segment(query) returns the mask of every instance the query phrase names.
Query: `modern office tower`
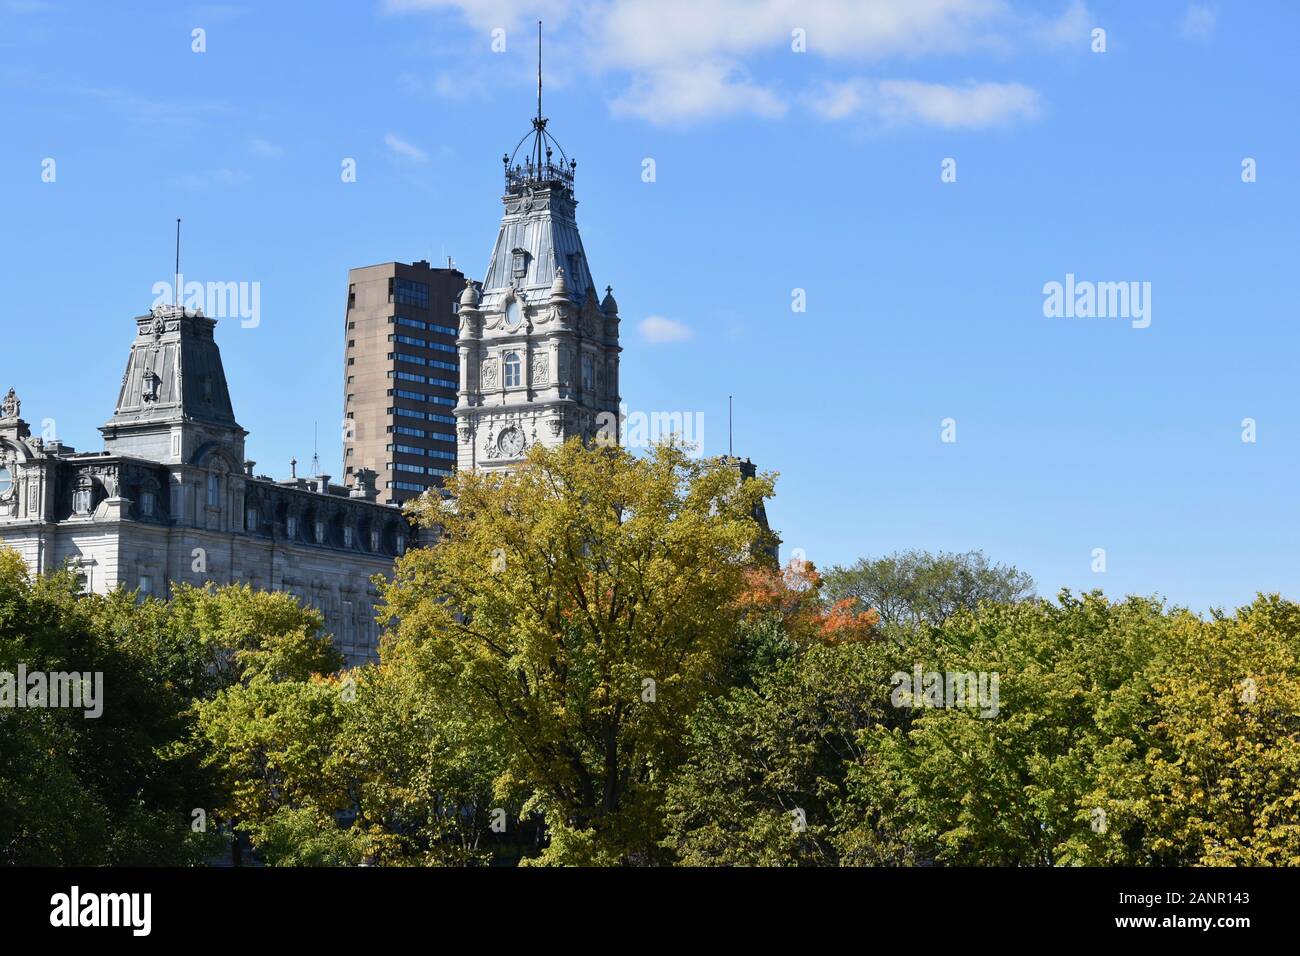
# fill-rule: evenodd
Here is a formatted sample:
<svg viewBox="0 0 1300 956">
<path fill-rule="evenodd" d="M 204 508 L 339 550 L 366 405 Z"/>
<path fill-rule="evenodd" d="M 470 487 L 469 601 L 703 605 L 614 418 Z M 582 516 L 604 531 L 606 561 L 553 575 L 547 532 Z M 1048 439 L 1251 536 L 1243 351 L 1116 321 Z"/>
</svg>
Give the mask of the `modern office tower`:
<svg viewBox="0 0 1300 956">
<path fill-rule="evenodd" d="M 442 483 L 454 470 L 457 457 L 455 413 L 459 375 L 457 342 L 459 297 L 465 285 L 465 276 L 455 269 L 432 268 L 426 260 L 409 264 L 392 262 L 350 270 L 346 313 L 344 467 L 347 480 L 361 469 L 375 471 L 380 502 L 399 505 Z"/>
</svg>

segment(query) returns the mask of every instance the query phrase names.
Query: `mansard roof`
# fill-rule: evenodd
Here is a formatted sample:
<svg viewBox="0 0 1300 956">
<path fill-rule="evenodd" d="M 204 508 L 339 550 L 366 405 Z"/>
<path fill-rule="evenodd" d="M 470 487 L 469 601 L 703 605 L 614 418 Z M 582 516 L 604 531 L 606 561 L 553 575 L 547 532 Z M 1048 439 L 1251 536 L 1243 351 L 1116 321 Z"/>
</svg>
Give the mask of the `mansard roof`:
<svg viewBox="0 0 1300 956">
<path fill-rule="evenodd" d="M 214 338 L 216 320 L 204 316 L 201 311 L 175 306 L 156 306 L 150 313 L 136 318 L 137 334 L 128 358 L 114 414 L 101 431 L 146 426 L 168 427 L 179 423 L 196 422 L 245 434 L 235 418 L 219 349 Z"/>
</svg>

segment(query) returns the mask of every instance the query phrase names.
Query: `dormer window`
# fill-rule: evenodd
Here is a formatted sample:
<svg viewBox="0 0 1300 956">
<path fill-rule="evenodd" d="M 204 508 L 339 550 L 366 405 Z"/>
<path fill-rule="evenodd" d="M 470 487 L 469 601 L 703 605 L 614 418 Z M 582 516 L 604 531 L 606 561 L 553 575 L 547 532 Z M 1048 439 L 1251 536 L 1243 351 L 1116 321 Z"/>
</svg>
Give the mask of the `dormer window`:
<svg viewBox="0 0 1300 956">
<path fill-rule="evenodd" d="M 207 481 L 207 505 L 214 508 L 219 507 L 221 495 L 220 477 L 215 474 L 209 474 Z"/>
<path fill-rule="evenodd" d="M 249 532 L 257 532 L 259 523 L 257 508 L 253 507 L 246 508 L 246 530 Z"/>
<path fill-rule="evenodd" d="M 293 515 L 286 516 L 286 536 L 290 539 L 296 539 L 298 531 L 297 521 L 297 517 Z"/>
<path fill-rule="evenodd" d="M 354 529 L 349 525 L 345 525 L 343 534 L 344 546 L 348 548 L 352 548 L 354 543 Z"/>
<path fill-rule="evenodd" d="M 406 550 L 406 536 L 399 532 L 396 536 L 395 544 L 396 544 L 395 550 L 398 555 L 404 555 Z"/>
<path fill-rule="evenodd" d="M 525 250 L 516 248 L 512 252 L 512 273 L 515 278 L 521 278 L 527 275 L 529 253 Z"/>
<path fill-rule="evenodd" d="M 93 490 L 93 485 L 90 479 L 84 477 L 77 482 L 73 497 L 73 510 L 75 514 L 82 515 L 89 514 L 92 506 Z"/>
<path fill-rule="evenodd" d="M 315 523 L 315 542 L 322 545 L 325 541 L 326 535 L 326 527 L 324 519 L 317 519 Z"/>
<path fill-rule="evenodd" d="M 372 529 L 370 536 L 370 550 L 373 552 L 379 552 L 381 548 L 381 531 L 378 529 Z"/>
<path fill-rule="evenodd" d="M 153 517 L 156 511 L 156 496 L 154 492 L 150 491 L 143 491 L 140 496 L 139 509 L 142 517 Z"/>
</svg>

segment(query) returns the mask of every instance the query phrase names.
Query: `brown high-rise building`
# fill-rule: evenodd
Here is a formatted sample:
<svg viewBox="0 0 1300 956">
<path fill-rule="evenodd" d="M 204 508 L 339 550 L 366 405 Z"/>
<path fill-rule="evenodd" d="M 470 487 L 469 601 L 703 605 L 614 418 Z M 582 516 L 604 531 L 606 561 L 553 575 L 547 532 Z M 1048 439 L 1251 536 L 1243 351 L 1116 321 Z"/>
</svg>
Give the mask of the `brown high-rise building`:
<svg viewBox="0 0 1300 956">
<path fill-rule="evenodd" d="M 459 376 L 457 344 L 459 296 L 465 286 L 465 275 L 454 269 L 431 268 L 427 260 L 409 264 L 392 262 L 350 270 L 346 317 L 344 470 L 349 481 L 363 469 L 374 471 L 380 502 L 400 504 L 441 483 L 455 470 L 457 455 L 455 412 Z"/>
</svg>

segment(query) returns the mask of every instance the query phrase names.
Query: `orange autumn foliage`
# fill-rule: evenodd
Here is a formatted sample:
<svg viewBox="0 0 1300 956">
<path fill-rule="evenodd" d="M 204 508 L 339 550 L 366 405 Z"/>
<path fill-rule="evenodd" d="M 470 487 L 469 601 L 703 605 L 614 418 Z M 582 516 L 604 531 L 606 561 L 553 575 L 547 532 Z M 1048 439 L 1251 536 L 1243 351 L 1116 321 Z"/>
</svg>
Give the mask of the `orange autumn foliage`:
<svg viewBox="0 0 1300 956">
<path fill-rule="evenodd" d="M 853 643 L 872 639 L 880 619 L 877 611 L 856 612 L 852 598 L 838 601 L 827 608 L 821 597 L 822 578 L 811 562 L 793 558 L 784 568 L 757 567 L 745 572 L 746 587 L 738 599 L 738 605 L 748 618 L 778 617 L 783 622 L 789 636 L 806 643 L 817 642 L 834 645 Z"/>
</svg>

